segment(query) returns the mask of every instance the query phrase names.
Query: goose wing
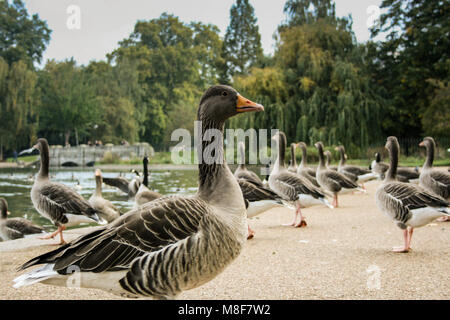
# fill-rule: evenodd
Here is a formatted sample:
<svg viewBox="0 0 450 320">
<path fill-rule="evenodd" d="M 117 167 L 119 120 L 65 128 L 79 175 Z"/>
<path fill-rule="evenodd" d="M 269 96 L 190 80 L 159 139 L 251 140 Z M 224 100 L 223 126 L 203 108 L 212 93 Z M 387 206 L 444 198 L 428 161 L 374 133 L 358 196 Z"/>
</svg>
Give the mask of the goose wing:
<svg viewBox="0 0 450 320">
<path fill-rule="evenodd" d="M 414 179 L 418 179 L 420 175 L 417 171 L 407 168 L 398 168 L 397 170 L 397 174 L 399 174 L 405 177 L 409 180 Z"/>
<path fill-rule="evenodd" d="M 96 220 L 96 210 L 80 195 L 72 189 L 62 184 L 49 182 L 44 185 L 40 188 L 38 202 L 39 202 L 38 206 L 48 214 L 54 221 L 66 223 L 68 219 L 63 215 L 67 213 L 77 215 L 85 215 Z"/>
<path fill-rule="evenodd" d="M 358 176 L 366 174 L 371 172 L 371 170 L 359 167 L 360 166 L 344 166 L 343 171 L 348 172 L 356 176 Z"/>
<path fill-rule="evenodd" d="M 236 172 L 235 177 L 238 179 L 243 179 L 247 180 L 252 183 L 258 186 L 263 187 L 263 184 L 260 178 L 254 172 L 247 170 L 238 170 L 240 171 Z"/>
<path fill-rule="evenodd" d="M 122 177 L 115 178 L 111 178 L 103 177 L 103 182 L 108 185 L 111 186 L 115 187 L 119 189 L 123 192 L 127 194 L 129 193 L 129 181 L 126 179 Z"/>
<path fill-rule="evenodd" d="M 34 234 L 43 232 L 45 230 L 40 226 L 36 225 L 31 222 L 30 221 L 23 218 L 11 218 L 7 220 L 6 221 L 6 227 L 11 230 L 12 230 L 16 231 L 14 233 L 18 232 L 21 236 L 30 234 Z"/>
<path fill-rule="evenodd" d="M 21 269 L 27 268 L 34 265 L 46 263 L 54 263 L 54 270 L 61 274 L 66 274 L 68 266 L 78 266 L 81 271 L 97 272 L 125 270 L 129 268 L 133 260 L 148 253 L 160 250 L 170 245 L 183 242 L 187 246 L 186 251 L 191 246 L 199 229 L 200 221 L 206 218 L 209 212 L 209 208 L 204 201 L 194 198 L 168 197 L 151 202 L 122 216 L 112 223 L 80 237 L 74 241 L 55 250 L 37 257 L 24 264 Z"/>
<path fill-rule="evenodd" d="M 245 199 L 250 202 L 265 200 L 278 200 L 281 198 L 276 193 L 269 189 L 265 187 L 260 187 L 244 179 L 238 179 L 238 183 Z"/>
<path fill-rule="evenodd" d="M 450 203 L 444 199 L 429 192 L 423 188 L 419 186 L 413 184 L 398 182 L 394 182 L 383 185 L 383 189 L 386 194 L 400 202 L 403 207 L 409 210 L 417 209 L 427 207 L 447 207 Z"/>
<path fill-rule="evenodd" d="M 433 170 L 430 175 L 438 184 L 440 189 L 446 190 L 447 197 L 449 197 L 450 195 L 450 174 L 447 172 L 439 170 Z M 445 193 L 445 192 L 443 193 L 444 195 Z"/>
<path fill-rule="evenodd" d="M 352 181 L 342 174 L 336 171 L 332 170 L 326 170 L 320 173 L 323 175 L 323 176 L 326 183 L 331 187 L 336 187 L 340 186 L 339 190 L 337 190 L 330 188 L 330 190 L 335 191 L 339 191 L 341 187 L 342 188 L 353 189 L 351 188 L 356 188 L 359 186 L 354 182 Z"/>
</svg>

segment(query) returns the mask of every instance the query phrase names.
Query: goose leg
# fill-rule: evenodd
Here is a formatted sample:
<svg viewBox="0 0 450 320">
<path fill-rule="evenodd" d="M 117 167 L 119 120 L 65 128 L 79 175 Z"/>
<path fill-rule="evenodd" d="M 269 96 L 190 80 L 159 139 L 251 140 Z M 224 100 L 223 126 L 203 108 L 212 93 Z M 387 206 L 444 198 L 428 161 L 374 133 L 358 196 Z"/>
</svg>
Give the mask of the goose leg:
<svg viewBox="0 0 450 320">
<path fill-rule="evenodd" d="M 413 230 L 415 230 L 411 227 L 409 227 L 408 230 L 408 250 L 411 250 L 411 246 L 410 246 L 413 233 Z"/>
<path fill-rule="evenodd" d="M 54 232 L 45 236 L 41 237 L 38 238 L 41 239 L 53 239 L 56 235 L 60 234 L 60 243 L 58 244 L 65 244 L 66 242 L 64 241 L 62 232 L 66 229 L 66 226 L 62 225 L 63 226 L 59 226 L 57 230 Z"/>
<path fill-rule="evenodd" d="M 300 215 L 300 219 L 299 223 L 298 223 L 293 226 L 298 227 L 307 226 L 307 224 L 303 217 L 301 211 L 300 204 L 298 201 L 297 203 L 296 216 L 299 215 Z"/>
<path fill-rule="evenodd" d="M 248 226 L 248 234 L 247 239 L 252 239 L 254 237 L 255 231 L 251 229 L 249 225 Z"/>
<path fill-rule="evenodd" d="M 409 234 L 410 232 L 407 228 L 403 231 L 404 241 L 404 246 L 395 247 L 393 248 L 393 252 L 401 253 L 405 253 L 409 252 L 409 248 L 410 238 Z M 412 231 L 411 230 L 411 235 L 412 235 Z"/>
<path fill-rule="evenodd" d="M 294 218 L 292 222 L 288 224 L 283 224 L 283 226 L 295 226 L 295 225 L 297 218 L 298 214 L 298 210 L 296 209 L 294 213 Z M 299 204 L 297 204 L 297 207 L 299 207 Z"/>
</svg>

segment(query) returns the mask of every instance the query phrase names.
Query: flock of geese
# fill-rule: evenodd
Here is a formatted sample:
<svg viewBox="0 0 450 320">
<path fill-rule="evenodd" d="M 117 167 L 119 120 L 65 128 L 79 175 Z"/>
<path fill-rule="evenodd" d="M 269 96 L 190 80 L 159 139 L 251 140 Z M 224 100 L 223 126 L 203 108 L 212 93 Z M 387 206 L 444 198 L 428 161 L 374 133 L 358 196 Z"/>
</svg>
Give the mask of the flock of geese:
<svg viewBox="0 0 450 320">
<path fill-rule="evenodd" d="M 65 286 L 74 266 L 81 272 L 80 287 L 101 289 L 124 297 L 166 299 L 174 298 L 183 291 L 197 287 L 213 279 L 239 255 L 247 239 L 255 236 L 246 220 L 275 207 L 286 207 L 293 210 L 294 216 L 290 226 L 299 227 L 308 226 L 301 209 L 319 204 L 332 209 L 338 206 L 338 195 L 348 192 L 366 192 L 363 183 L 371 179 L 383 179 L 375 195 L 378 208 L 386 214 L 404 231 L 404 245 L 393 250 L 400 252 L 409 252 L 413 229 L 425 225 L 438 218 L 449 218 L 450 173 L 432 169 L 435 147 L 434 139 L 428 137 L 420 144 L 427 149 L 427 159 L 419 175 L 417 170 L 398 168 L 399 145 L 396 137 L 389 137 L 385 146 L 389 152 L 390 164 L 382 163 L 379 154 L 371 165 L 370 170 L 346 164 L 345 148 L 339 146 L 340 162 L 336 169 L 329 165 L 331 155 L 325 151 L 322 142 L 315 143 L 319 156 L 319 166 L 315 169 L 307 165 L 307 149 L 305 143 L 291 144 L 292 161 L 288 167 L 285 162 L 286 136 L 282 131 L 271 137 L 277 143 L 278 155 L 267 178 L 263 181 L 245 166 L 245 144 L 239 143 L 240 163 L 233 175 L 223 157 L 223 140 L 203 139 L 199 152 L 205 151 L 212 142 L 219 145 L 213 163 L 199 163 L 198 192 L 193 196 L 165 196 L 148 189 L 148 159 L 144 158 L 143 182 L 137 177 L 131 181 L 121 178 L 103 178 L 99 169 L 95 170 L 96 188 L 91 198 L 87 201 L 71 188 L 50 180 L 48 142 L 41 138 L 32 149 L 39 149 L 41 165 L 31 191 L 31 199 L 36 210 L 43 216 L 51 220 L 58 230 L 42 238 L 52 238 L 60 234 L 60 247 L 30 260 L 21 266 L 21 270 L 37 265 L 41 266 L 14 279 L 15 288 L 36 283 Z M 264 111 L 264 107 L 247 99 L 228 86 L 219 85 L 210 87 L 201 98 L 198 110 L 198 119 L 202 125 L 202 133 L 214 128 L 223 133 L 225 120 L 244 112 Z M 42 228 L 33 225 L 25 219 L 7 219 L 7 202 L 1 198 L 0 235 L 10 232 L 13 239 L 28 233 L 42 232 Z M 136 200 L 132 210 L 122 215 L 111 203 L 102 197 L 102 182 L 115 186 Z M 67 244 L 63 238 L 63 231 L 71 223 L 77 223 L 81 218 L 105 224 Z M 298 146 L 302 152 L 301 164 L 297 165 L 294 152 Z"/>
</svg>

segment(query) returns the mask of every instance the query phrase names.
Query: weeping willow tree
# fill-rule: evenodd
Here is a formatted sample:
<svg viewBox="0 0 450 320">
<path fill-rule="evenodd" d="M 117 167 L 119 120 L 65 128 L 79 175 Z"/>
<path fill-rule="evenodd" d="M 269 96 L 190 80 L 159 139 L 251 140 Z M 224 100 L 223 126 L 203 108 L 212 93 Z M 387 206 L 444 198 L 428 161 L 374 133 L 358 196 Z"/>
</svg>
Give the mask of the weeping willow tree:
<svg viewBox="0 0 450 320">
<path fill-rule="evenodd" d="M 13 150 L 25 145 L 35 138 L 36 120 L 36 114 L 34 106 L 38 97 L 36 93 L 36 85 L 37 77 L 34 71 L 30 70 L 25 62 L 21 60 L 14 62 L 10 65 L 0 57 L 0 117 L 1 121 L 0 132 L 0 159 L 3 159 L 3 148 Z"/>
</svg>

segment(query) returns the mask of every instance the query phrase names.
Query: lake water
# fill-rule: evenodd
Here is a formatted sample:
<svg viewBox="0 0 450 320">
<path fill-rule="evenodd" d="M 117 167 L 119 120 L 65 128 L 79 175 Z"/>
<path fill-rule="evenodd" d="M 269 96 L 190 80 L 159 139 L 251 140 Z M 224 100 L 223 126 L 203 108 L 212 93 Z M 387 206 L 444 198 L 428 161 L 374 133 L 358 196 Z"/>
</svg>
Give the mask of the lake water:
<svg viewBox="0 0 450 320">
<path fill-rule="evenodd" d="M 11 214 L 9 217 L 23 217 L 32 221 L 42 226 L 47 230 L 54 230 L 54 226 L 48 219 L 44 218 L 35 210 L 31 201 L 30 194 L 33 183 L 31 176 L 37 173 L 38 169 L 2 169 L 0 172 L 0 197 L 6 198 Z M 165 195 L 192 195 L 196 193 L 198 184 L 197 179 L 198 175 L 197 170 L 172 170 L 168 171 L 151 171 L 151 175 L 149 179 L 149 188 Z M 51 180 L 62 183 L 73 188 L 86 199 L 92 195 L 95 189 L 94 168 L 76 169 L 50 168 Z M 118 189 L 103 184 L 103 197 L 111 201 L 123 213 L 128 211 L 134 206 L 134 200 L 129 198 Z M 102 171 L 103 177 L 118 177 L 119 171 Z M 122 175 L 131 181 L 135 174 L 124 170 Z M 78 180 L 81 189 L 77 188 Z"/>
</svg>

